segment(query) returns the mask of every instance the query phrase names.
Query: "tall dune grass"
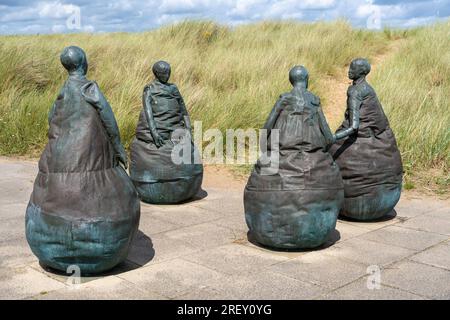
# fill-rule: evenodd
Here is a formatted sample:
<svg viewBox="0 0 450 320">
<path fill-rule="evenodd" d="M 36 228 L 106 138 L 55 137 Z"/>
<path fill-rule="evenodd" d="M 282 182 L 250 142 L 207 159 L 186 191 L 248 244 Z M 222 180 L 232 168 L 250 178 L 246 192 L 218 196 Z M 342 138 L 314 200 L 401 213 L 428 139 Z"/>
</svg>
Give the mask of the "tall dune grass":
<svg viewBox="0 0 450 320">
<path fill-rule="evenodd" d="M 372 83 L 376 88 L 397 138 L 407 170 L 411 173 L 415 168 L 428 167 L 441 168 L 447 175 L 450 168 L 450 39 L 450 22 L 416 30 L 413 37 L 401 47 L 396 54 L 382 65 L 372 77 Z"/>
<path fill-rule="evenodd" d="M 372 76 L 373 83 L 387 111 L 408 168 L 419 169 L 435 166 L 449 168 L 449 154 L 449 23 L 418 30 L 374 32 L 354 29 L 343 20 L 331 23 L 265 22 L 237 27 L 233 29 L 210 22 L 186 22 L 143 33 L 80 34 L 63 35 L 0 36 L 0 154 L 7 155 L 39 154 L 46 142 L 47 114 L 67 74 L 59 62 L 59 54 L 66 45 L 78 45 L 87 52 L 89 63 L 89 78 L 97 81 L 112 105 L 120 126 L 124 143 L 128 146 L 133 136 L 141 103 L 141 96 L 144 85 L 152 80 L 151 65 L 160 58 L 171 63 L 173 68 L 172 81 L 177 84 L 185 99 L 192 118 L 203 121 L 203 129 L 214 128 L 219 129 L 261 127 L 279 94 L 291 89 L 286 75 L 293 65 L 302 64 L 309 68 L 311 90 L 322 96 L 334 94 L 323 89 L 324 78 L 341 77 L 352 58 L 360 56 L 371 58 L 383 54 L 396 38 L 405 38 L 404 47 Z"/>
</svg>

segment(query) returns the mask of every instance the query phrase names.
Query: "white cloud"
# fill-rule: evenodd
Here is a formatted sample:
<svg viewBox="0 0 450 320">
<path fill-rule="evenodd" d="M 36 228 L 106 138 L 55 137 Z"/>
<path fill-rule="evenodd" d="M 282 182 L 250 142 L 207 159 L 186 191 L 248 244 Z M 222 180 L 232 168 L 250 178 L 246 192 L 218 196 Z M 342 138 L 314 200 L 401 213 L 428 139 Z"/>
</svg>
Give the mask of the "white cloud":
<svg viewBox="0 0 450 320">
<path fill-rule="evenodd" d="M 95 31 L 95 27 L 91 25 L 85 25 L 87 26 L 83 26 L 82 30 L 85 32 L 90 33 L 94 32 Z"/>
<path fill-rule="evenodd" d="M 38 13 L 41 18 L 60 18 L 69 16 L 69 15 L 74 13 L 78 8 L 79 7 L 71 4 L 63 4 L 59 1 L 54 1 L 56 2 L 42 2 L 38 4 Z"/>
<path fill-rule="evenodd" d="M 57 24 L 53 26 L 52 27 L 52 32 L 55 33 L 62 33 L 66 30 L 66 26 L 65 25 Z"/>
<path fill-rule="evenodd" d="M 350 21 L 354 25 L 360 27 L 367 27 L 367 21 L 377 9 L 380 13 L 381 21 L 383 25 L 408 27 L 427 23 L 450 16 L 450 0 L 416 0 L 412 1 L 400 0 L 244 0 L 131 0 L 100 0 L 96 1 L 84 0 L 0 0 L 0 20 L 1 24 L 0 33 L 38 33 L 94 31 L 136 31 L 147 30 L 165 24 L 191 18 L 214 20 L 218 22 L 233 25 L 251 22 L 266 19 L 295 19 L 304 21 L 331 20 L 343 17 Z M 73 14 L 76 7 L 81 9 L 81 27 L 75 30 L 62 29 L 68 17 Z"/>
</svg>

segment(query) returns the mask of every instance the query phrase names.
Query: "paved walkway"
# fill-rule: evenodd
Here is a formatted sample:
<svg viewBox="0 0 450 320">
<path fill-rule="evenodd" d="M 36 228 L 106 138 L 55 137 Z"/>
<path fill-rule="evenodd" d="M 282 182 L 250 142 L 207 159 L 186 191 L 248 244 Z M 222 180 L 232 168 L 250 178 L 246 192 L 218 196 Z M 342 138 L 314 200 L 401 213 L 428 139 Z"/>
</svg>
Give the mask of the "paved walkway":
<svg viewBox="0 0 450 320">
<path fill-rule="evenodd" d="M 0 299 L 236 299 L 450 299 L 450 202 L 431 198 L 414 198 L 411 193 L 404 195 L 396 209 L 397 216 L 387 221 L 372 223 L 338 222 L 337 230 L 327 246 L 318 250 L 306 252 L 288 252 L 272 251 L 256 246 L 247 240 L 247 229 L 244 219 L 242 199 L 243 183 L 233 181 L 228 175 L 219 180 L 215 167 L 206 169 L 204 188 L 208 196 L 186 204 L 175 206 L 158 206 L 142 204 L 140 231 L 135 240 L 127 261 L 104 276 L 92 278 L 82 278 L 81 285 L 73 286 L 67 277 L 48 272 L 41 267 L 27 245 L 24 233 L 24 216 L 38 164 L 28 161 L 15 161 L 0 158 L 0 289 Z M 378 278 L 382 284 L 376 290 Z"/>
</svg>

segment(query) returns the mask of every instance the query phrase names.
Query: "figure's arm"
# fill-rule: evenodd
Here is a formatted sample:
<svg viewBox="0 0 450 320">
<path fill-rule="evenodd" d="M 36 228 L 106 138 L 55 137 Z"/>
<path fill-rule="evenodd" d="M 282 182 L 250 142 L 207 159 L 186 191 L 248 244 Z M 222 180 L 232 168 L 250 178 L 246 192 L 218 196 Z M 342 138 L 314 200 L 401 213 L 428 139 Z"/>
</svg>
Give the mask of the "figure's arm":
<svg viewBox="0 0 450 320">
<path fill-rule="evenodd" d="M 325 147 L 329 148 L 335 141 L 334 135 L 332 133 L 330 129 L 319 101 L 318 113 L 319 117 L 319 123 L 320 129 L 325 138 L 327 146 Z"/>
<path fill-rule="evenodd" d="M 127 168 L 128 162 L 127 155 L 125 150 L 121 142 L 119 129 L 111 107 L 96 83 L 92 81 L 84 85 L 81 89 L 82 94 L 86 101 L 92 105 L 96 108 L 107 134 L 116 154 L 116 156 L 126 169 Z"/>
<path fill-rule="evenodd" d="M 282 105 L 283 99 L 284 98 L 280 97 L 273 107 L 271 112 L 263 128 L 263 129 L 267 130 L 267 135 L 271 134 L 270 133 L 270 130 L 272 130 L 279 116 L 282 109 Z"/>
<path fill-rule="evenodd" d="M 182 98 L 181 94 L 178 90 L 178 87 L 176 90 L 180 107 L 183 114 L 183 118 L 185 123 L 186 128 L 190 131 L 192 129 L 189 115 L 183 98 Z"/>
<path fill-rule="evenodd" d="M 156 123 L 153 116 L 152 104 L 153 98 L 151 94 L 149 86 L 144 89 L 143 98 L 143 104 L 144 112 L 153 140 L 155 144 L 158 148 L 164 144 L 162 137 L 158 134 L 156 126 Z"/>
<path fill-rule="evenodd" d="M 350 87 L 347 94 L 347 108 L 349 112 L 349 128 L 342 130 L 338 132 L 334 135 L 336 141 L 345 138 L 350 135 L 354 133 L 359 129 L 360 121 L 360 107 L 362 103 L 362 99 L 359 92 L 357 88 L 353 87 Z"/>
</svg>

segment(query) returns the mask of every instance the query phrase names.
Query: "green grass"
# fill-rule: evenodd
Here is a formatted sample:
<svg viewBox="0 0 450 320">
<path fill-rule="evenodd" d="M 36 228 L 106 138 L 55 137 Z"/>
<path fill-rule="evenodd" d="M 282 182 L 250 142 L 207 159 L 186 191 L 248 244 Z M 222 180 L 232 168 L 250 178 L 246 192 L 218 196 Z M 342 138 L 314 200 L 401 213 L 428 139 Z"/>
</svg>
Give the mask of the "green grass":
<svg viewBox="0 0 450 320">
<path fill-rule="evenodd" d="M 59 61 L 59 54 L 66 45 L 78 45 L 87 51 L 89 63 L 89 78 L 97 81 L 114 109 L 125 145 L 128 146 L 133 136 L 141 103 L 141 96 L 144 85 L 152 80 L 151 65 L 162 58 L 172 64 L 173 76 L 171 80 L 177 84 L 184 97 L 193 120 L 203 120 L 203 129 L 214 128 L 220 129 L 261 127 L 279 94 L 291 89 L 287 76 L 290 68 L 297 64 L 304 64 L 310 71 L 311 89 L 326 100 L 335 93 L 324 87 L 326 79 L 342 79 L 351 60 L 359 56 L 375 59 L 391 50 L 393 42 L 398 42 L 402 45 L 375 69 L 370 79 L 384 106 L 398 140 L 408 174 L 413 176 L 415 171 L 436 168 L 448 176 L 450 147 L 450 106 L 449 102 L 450 70 L 450 21 L 429 27 L 409 30 L 385 30 L 378 32 L 354 29 L 345 20 L 331 23 L 266 22 L 230 28 L 210 22 L 193 21 L 165 27 L 153 31 L 137 33 L 83 34 L 60 35 L 0 36 L 0 155 L 37 155 L 44 147 L 47 137 L 47 113 L 67 75 Z M 333 127 L 342 119 L 329 119 Z M 342 118 L 345 105 L 335 106 L 341 109 Z"/>
<path fill-rule="evenodd" d="M 381 100 L 397 138 L 401 150 L 407 173 L 412 173 L 415 169 L 432 167 L 441 169 L 448 175 L 450 159 L 450 22 L 416 30 L 413 37 L 406 42 L 395 55 L 380 67 L 374 75 L 372 82 Z"/>
</svg>

